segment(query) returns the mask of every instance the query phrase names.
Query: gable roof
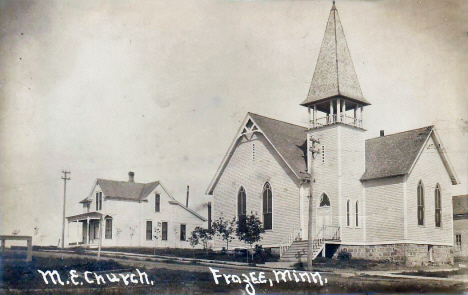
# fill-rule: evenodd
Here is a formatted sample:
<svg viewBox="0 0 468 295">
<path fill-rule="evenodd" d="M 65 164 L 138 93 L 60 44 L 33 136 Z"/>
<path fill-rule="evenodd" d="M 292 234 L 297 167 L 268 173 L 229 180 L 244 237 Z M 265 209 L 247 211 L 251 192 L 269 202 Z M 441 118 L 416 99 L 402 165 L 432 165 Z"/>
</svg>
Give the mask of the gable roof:
<svg viewBox="0 0 468 295">
<path fill-rule="evenodd" d="M 242 135 L 241 131 L 249 120 L 252 120 L 258 129 L 253 131 L 262 133 L 293 173 L 299 179 L 307 179 L 311 176 L 307 172 L 307 149 L 306 134 L 307 128 L 297 125 L 274 119 L 249 112 L 243 122 L 235 138 L 223 159 L 208 188 L 205 194 L 211 194 L 229 161 L 233 151 Z"/>
<path fill-rule="evenodd" d="M 468 214 L 468 195 L 461 195 L 457 196 L 453 196 L 452 201 L 453 199 L 453 215 L 461 215 Z"/>
<path fill-rule="evenodd" d="M 423 146 L 430 136 L 433 126 L 426 127 L 376 138 L 366 140 L 365 145 L 366 169 L 361 180 L 367 180 L 402 175 L 409 173 L 411 168 Z"/>
<path fill-rule="evenodd" d="M 446 169 L 454 185 L 459 183 L 457 176 L 447 156 L 444 148 L 433 126 L 429 126 L 394 134 L 366 140 L 365 145 L 366 168 L 365 172 L 361 178 L 363 181 L 367 180 L 397 176 L 410 174 L 428 140 L 432 137 Z"/>
<path fill-rule="evenodd" d="M 185 206 L 174 198 L 169 192 L 163 185 L 160 181 L 156 181 L 149 183 L 140 183 L 124 181 L 118 181 L 102 179 L 97 178 L 95 182 L 89 196 L 81 201 L 79 203 L 85 203 L 90 202 L 92 197 L 92 193 L 95 189 L 96 185 L 99 185 L 107 199 L 121 200 L 132 201 L 136 201 L 140 202 L 145 200 L 151 192 L 159 186 L 166 192 L 170 199 L 169 203 L 174 205 L 178 205 L 187 211 L 191 213 L 203 221 L 208 220 L 193 210 Z"/>
<path fill-rule="evenodd" d="M 307 149 L 306 134 L 307 128 L 289 123 L 270 118 L 249 112 L 250 116 L 278 152 L 297 176 L 307 172 Z"/>
<path fill-rule="evenodd" d="M 365 145 L 365 155 L 366 169 L 361 179 L 362 181 L 410 174 L 425 145 L 431 136 L 453 183 L 458 185 L 459 181 L 433 126 L 421 128 L 366 140 Z M 270 143 L 298 179 L 305 180 L 311 178 L 307 171 L 307 149 L 306 134 L 307 128 L 252 113 L 248 113 L 230 147 L 212 180 L 205 194 L 211 194 L 229 161 L 233 151 L 242 135 L 241 131 L 250 118 L 258 126 L 258 130 L 253 132 L 261 132 Z"/>
<path fill-rule="evenodd" d="M 342 25 L 334 2 L 330 13 L 315 69 L 307 98 L 300 104 L 304 106 L 336 96 L 343 96 L 366 105 L 370 104 L 363 96 L 347 44 Z"/>
<path fill-rule="evenodd" d="M 124 181 L 118 181 L 103 179 L 97 179 L 95 184 L 98 184 L 102 190 L 106 198 L 113 199 L 117 199 L 133 201 L 139 201 L 143 200 L 159 185 L 159 181 L 148 183 L 140 183 Z M 81 201 L 81 203 L 88 202 L 89 197 Z"/>
</svg>

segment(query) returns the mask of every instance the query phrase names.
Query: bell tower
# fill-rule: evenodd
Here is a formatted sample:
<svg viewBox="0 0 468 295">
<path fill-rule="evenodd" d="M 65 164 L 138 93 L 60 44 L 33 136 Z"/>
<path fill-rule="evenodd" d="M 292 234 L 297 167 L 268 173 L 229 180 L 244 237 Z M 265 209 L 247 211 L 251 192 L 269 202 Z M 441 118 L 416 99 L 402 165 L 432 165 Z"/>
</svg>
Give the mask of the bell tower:
<svg viewBox="0 0 468 295">
<path fill-rule="evenodd" d="M 337 9 L 333 2 L 307 98 L 300 104 L 309 110 L 308 152 L 311 146 L 311 136 L 320 139 L 320 143 L 317 147 L 318 153 L 315 159 L 309 153 L 308 160 L 308 172 L 312 172 L 313 164 L 314 191 L 312 199 L 313 205 L 313 230 L 314 236 L 325 226 L 340 227 L 341 241 L 364 239 L 364 232 L 365 222 L 355 222 L 356 210 L 361 214 L 365 197 L 363 185 L 359 180 L 365 171 L 365 141 L 363 125 L 363 108 L 371 104 L 363 96 L 353 64 Z M 325 195 L 328 199 L 328 208 L 323 208 L 320 201 Z"/>
<path fill-rule="evenodd" d="M 340 123 L 346 124 L 360 128 L 363 128 L 363 107 L 371 104 L 363 97 L 347 44 L 341 22 L 334 2 L 333 2 L 314 73 L 307 98 L 300 105 L 307 107 L 309 111 L 309 121 L 311 129 L 331 124 Z M 319 117 L 319 112 L 323 115 Z"/>
</svg>

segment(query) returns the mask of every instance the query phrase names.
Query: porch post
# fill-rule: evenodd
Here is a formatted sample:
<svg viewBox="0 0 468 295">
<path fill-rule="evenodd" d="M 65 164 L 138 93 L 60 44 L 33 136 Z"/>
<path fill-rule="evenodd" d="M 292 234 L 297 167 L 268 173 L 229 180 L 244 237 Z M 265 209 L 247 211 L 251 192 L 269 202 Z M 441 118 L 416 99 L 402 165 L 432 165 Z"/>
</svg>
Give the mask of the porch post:
<svg viewBox="0 0 468 295">
<path fill-rule="evenodd" d="M 326 122 L 329 123 L 333 123 L 334 108 L 333 104 L 333 100 L 331 100 L 330 103 L 330 110 L 329 114 L 330 113 L 329 115 L 331 116 L 330 120 L 332 121 L 330 122 Z"/>
<path fill-rule="evenodd" d="M 86 238 L 87 236 L 86 243 L 88 246 L 90 243 L 90 220 L 88 216 L 87 218 L 87 233 Z"/>
<path fill-rule="evenodd" d="M 347 101 L 343 100 L 342 105 L 342 114 L 341 112 L 342 118 L 342 120 L 345 124 L 346 120 L 346 102 Z"/>
<path fill-rule="evenodd" d="M 339 99 L 337 99 L 337 111 L 336 109 L 337 117 L 337 122 L 341 122 L 340 111 L 340 106 L 341 100 Z"/>
<path fill-rule="evenodd" d="M 314 126 L 316 126 L 317 122 L 317 107 L 318 106 L 314 105 L 313 114 L 314 122 Z"/>
</svg>

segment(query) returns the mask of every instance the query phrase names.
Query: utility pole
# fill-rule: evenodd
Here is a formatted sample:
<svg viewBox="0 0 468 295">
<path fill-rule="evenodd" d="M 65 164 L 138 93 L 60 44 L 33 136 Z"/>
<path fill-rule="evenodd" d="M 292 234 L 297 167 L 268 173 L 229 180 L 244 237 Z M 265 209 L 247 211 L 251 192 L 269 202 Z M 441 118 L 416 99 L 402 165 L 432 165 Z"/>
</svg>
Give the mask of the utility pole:
<svg viewBox="0 0 468 295">
<path fill-rule="evenodd" d="M 311 135 L 310 139 L 311 143 L 310 151 L 312 156 L 310 163 L 310 182 L 309 203 L 308 226 L 308 241 L 307 264 L 307 269 L 312 272 L 312 266 L 313 244 L 312 228 L 313 222 L 312 223 L 313 206 L 313 195 L 315 182 L 314 175 L 314 161 L 319 151 L 317 146 L 320 142 L 319 139 Z"/>
<path fill-rule="evenodd" d="M 71 178 L 66 176 L 68 175 L 66 174 L 71 174 L 71 172 L 66 170 L 62 170 L 62 172 L 64 175 L 60 178 L 64 180 L 64 193 L 63 210 L 62 229 L 62 238 L 61 243 L 62 249 L 64 249 L 64 245 L 65 227 L 65 217 L 66 199 L 66 186 L 67 180 L 71 180 Z"/>
</svg>

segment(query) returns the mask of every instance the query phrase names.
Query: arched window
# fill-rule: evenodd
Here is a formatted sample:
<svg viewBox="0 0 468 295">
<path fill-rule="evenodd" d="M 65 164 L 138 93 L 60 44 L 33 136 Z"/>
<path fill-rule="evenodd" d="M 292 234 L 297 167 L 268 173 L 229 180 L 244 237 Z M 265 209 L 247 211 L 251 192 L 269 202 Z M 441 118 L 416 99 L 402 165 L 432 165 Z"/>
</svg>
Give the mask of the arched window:
<svg viewBox="0 0 468 295">
<path fill-rule="evenodd" d="M 239 190 L 238 195 L 238 220 L 241 222 L 245 221 L 246 215 L 246 193 L 244 188 L 242 186 Z"/>
<path fill-rule="evenodd" d="M 347 226 L 350 226 L 350 202 L 348 199 L 347 204 Z"/>
<path fill-rule="evenodd" d="M 355 224 L 357 228 L 359 225 L 359 203 L 360 202 L 356 201 L 355 208 Z"/>
<path fill-rule="evenodd" d="M 324 192 L 324 195 L 323 193 L 320 201 L 320 205 L 318 206 L 323 207 L 329 207 L 330 205 L 330 201 L 327 195 Z"/>
<path fill-rule="evenodd" d="M 441 185 L 437 184 L 435 190 L 435 226 L 437 227 L 441 227 L 441 212 L 442 208 L 441 203 L 441 191 L 440 186 Z"/>
<path fill-rule="evenodd" d="M 264 229 L 267 230 L 271 230 L 272 228 L 272 192 L 271 185 L 267 182 L 265 184 L 263 188 L 263 217 Z"/>
<path fill-rule="evenodd" d="M 418 184 L 417 191 L 417 204 L 418 206 L 417 211 L 418 225 L 424 225 L 424 189 L 422 181 L 420 180 Z"/>
</svg>

